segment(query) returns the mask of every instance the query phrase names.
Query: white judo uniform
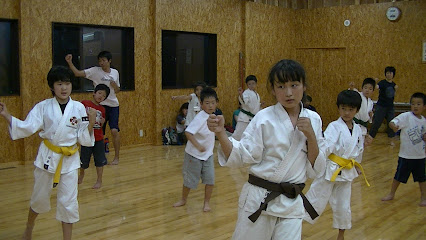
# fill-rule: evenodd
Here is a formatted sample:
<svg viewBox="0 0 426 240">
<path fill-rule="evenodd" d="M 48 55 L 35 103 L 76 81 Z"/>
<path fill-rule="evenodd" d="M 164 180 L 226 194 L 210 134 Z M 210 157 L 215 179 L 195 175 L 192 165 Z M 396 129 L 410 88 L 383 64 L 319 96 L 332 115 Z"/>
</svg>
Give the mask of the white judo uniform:
<svg viewBox="0 0 426 240">
<path fill-rule="evenodd" d="M 10 136 L 14 140 L 27 137 L 35 133 L 40 130 L 39 135 L 42 139 L 46 139 L 56 146 L 61 147 L 67 147 L 76 145 L 78 143 L 85 146 L 93 146 L 95 141 L 93 133 L 89 134 L 88 127 L 89 123 L 85 107 L 80 102 L 74 101 L 70 98 L 63 115 L 56 98 L 51 98 L 36 104 L 23 121 L 13 117 L 9 129 Z M 57 211 L 56 218 L 61 221 L 68 223 L 73 223 L 79 221 L 77 194 L 78 190 L 77 186 L 78 170 L 80 166 L 80 159 L 78 151 L 74 154 L 63 158 L 60 181 L 57 187 Z M 53 176 L 57 168 L 60 159 L 62 155 L 52 151 L 42 142 L 40 145 L 37 156 L 34 163 L 36 167 L 34 172 L 35 180 L 33 193 L 31 199 L 31 208 L 38 213 L 43 213 L 50 210 L 50 196 L 53 186 Z"/>
<path fill-rule="evenodd" d="M 326 162 L 325 172 L 319 177 L 314 180 L 306 196 L 320 216 L 329 202 L 333 212 L 333 227 L 339 229 L 351 229 L 351 211 L 350 207 L 351 191 L 351 186 L 352 182 L 358 175 L 355 167 L 349 169 L 343 168 L 335 181 L 331 181 L 332 175 L 340 166 L 328 158 Z M 325 147 L 322 151 L 328 156 L 332 153 L 340 157 L 347 159 L 353 159 L 360 164 L 362 157 L 364 140 L 361 129 L 358 124 L 353 123 L 353 129 L 351 133 L 342 118 L 330 123 L 324 133 Z M 305 220 L 313 224 L 318 218 L 313 221 L 306 213 Z"/>
<path fill-rule="evenodd" d="M 252 113 L 254 116 L 260 109 L 261 104 L 260 101 L 260 97 L 258 93 L 249 89 L 247 89 L 243 92 L 242 97 L 242 99 L 240 95 L 239 97 L 239 101 L 241 104 L 241 109 L 248 112 Z M 239 140 L 241 139 L 242 135 L 246 128 L 249 123 L 253 117 L 248 115 L 242 111 L 238 114 L 238 118 L 236 128 L 232 136 L 234 139 Z"/>
<path fill-rule="evenodd" d="M 306 137 L 302 132 L 294 128 L 287 113 L 281 104 L 277 103 L 258 112 L 252 120 L 243 134 L 241 141 L 229 138 L 233 145 L 233 149 L 227 161 L 220 147 L 218 153 L 220 166 L 237 167 L 248 166 L 249 173 L 263 179 L 276 183 L 286 182 L 295 184 L 304 183 L 308 176 L 312 178 L 325 170 L 325 155 L 320 152 L 313 167 L 307 157 Z M 269 202 L 267 208 L 254 223 L 247 218 L 257 210 L 268 192 L 266 189 L 247 183 L 243 187 L 239 200 L 238 219 L 233 239 L 242 239 L 246 240 L 253 239 L 300 239 L 302 222 L 305 211 L 302 199 L 300 195 L 293 199 L 288 198 L 282 194 Z M 302 108 L 299 117 L 309 117 L 317 139 L 319 145 L 323 142 L 321 127 L 322 123 L 318 113 Z"/>
<path fill-rule="evenodd" d="M 195 117 L 198 112 L 200 112 L 201 108 L 200 102 L 196 94 L 194 93 L 192 93 L 190 94 L 191 98 L 188 102 L 188 110 L 185 122 L 185 126 L 188 126 L 190 123 Z"/>
<path fill-rule="evenodd" d="M 354 117 L 364 122 L 368 122 L 370 123 L 372 122 L 372 118 L 369 116 L 369 112 L 372 112 L 373 108 L 373 101 L 369 98 L 365 97 L 363 93 L 358 91 L 359 90 L 355 89 L 353 90 L 356 91 L 360 94 L 362 100 L 361 105 L 361 106 L 358 113 Z M 363 134 L 364 138 L 367 133 L 367 128 L 364 126 L 360 124 L 358 125 L 360 126 L 362 131 L 362 136 Z"/>
</svg>

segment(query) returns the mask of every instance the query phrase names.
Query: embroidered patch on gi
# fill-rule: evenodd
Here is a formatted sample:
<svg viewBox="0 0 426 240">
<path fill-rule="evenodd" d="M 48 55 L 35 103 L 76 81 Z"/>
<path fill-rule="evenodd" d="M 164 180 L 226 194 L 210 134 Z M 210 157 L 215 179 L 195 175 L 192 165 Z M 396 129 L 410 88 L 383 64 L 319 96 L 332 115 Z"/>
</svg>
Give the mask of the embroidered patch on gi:
<svg viewBox="0 0 426 240">
<path fill-rule="evenodd" d="M 89 121 L 89 117 L 82 117 L 82 121 Z"/>
<path fill-rule="evenodd" d="M 77 125 L 78 121 L 79 120 L 75 117 L 74 117 L 70 118 L 70 120 L 71 125 L 74 125 L 72 126 Z"/>
<path fill-rule="evenodd" d="M 48 170 L 49 165 L 45 164 L 44 165 L 44 169 L 47 170 Z"/>
</svg>

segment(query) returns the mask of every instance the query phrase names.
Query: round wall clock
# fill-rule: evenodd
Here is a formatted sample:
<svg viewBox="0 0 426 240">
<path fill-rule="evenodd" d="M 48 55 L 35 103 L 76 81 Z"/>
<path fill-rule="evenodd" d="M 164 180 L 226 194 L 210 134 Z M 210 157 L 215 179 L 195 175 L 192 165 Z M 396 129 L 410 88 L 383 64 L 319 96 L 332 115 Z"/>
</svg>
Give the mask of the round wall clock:
<svg viewBox="0 0 426 240">
<path fill-rule="evenodd" d="M 401 15 L 401 12 L 399 8 L 395 7 L 389 7 L 386 12 L 386 17 L 387 15 L 388 20 L 393 21 L 397 21 Z"/>
</svg>

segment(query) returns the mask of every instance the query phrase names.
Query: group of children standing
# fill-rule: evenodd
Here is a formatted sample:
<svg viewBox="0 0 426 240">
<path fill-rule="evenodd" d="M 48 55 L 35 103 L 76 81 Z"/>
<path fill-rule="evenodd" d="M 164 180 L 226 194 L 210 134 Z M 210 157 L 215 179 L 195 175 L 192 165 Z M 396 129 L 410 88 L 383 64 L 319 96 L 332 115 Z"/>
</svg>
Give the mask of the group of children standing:
<svg viewBox="0 0 426 240">
<path fill-rule="evenodd" d="M 303 219 L 313 224 L 329 202 L 333 211 L 333 227 L 339 230 L 337 239 L 344 239 L 344 231 L 351 228 L 351 210 L 350 206 L 352 182 L 359 174 L 363 175 L 367 186 L 370 186 L 366 178 L 361 164 L 364 147 L 372 143 L 375 132 L 372 137 L 367 130 L 368 123 L 382 121 L 385 114 L 391 129 L 395 131 L 401 130 L 401 148 L 397 171 L 389 194 L 381 200 L 385 201 L 393 199 L 400 182 L 406 183 L 411 172 L 419 183 L 421 192 L 420 206 L 426 206 L 425 183 L 425 159 L 426 119 L 421 115 L 425 107 L 425 94 L 416 92 L 410 100 L 411 112 L 405 113 L 392 120 L 387 112 L 392 111 L 393 105 L 382 111 L 386 112 L 373 119 L 373 104 L 371 97 L 376 86 L 376 80 L 367 77 L 363 82 L 361 93 L 351 83 L 349 90 L 344 90 L 338 94 L 336 105 L 340 116 L 336 121 L 331 122 L 323 133 L 321 117 L 314 111 L 309 110 L 301 103 L 305 96 L 306 82 L 304 69 L 300 64 L 292 60 L 281 60 L 270 71 L 268 81 L 272 93 L 276 98 L 277 104 L 261 110 L 260 98 L 256 90 L 257 78 L 251 75 L 245 79 L 248 89 L 244 92 L 239 88 L 239 100 L 241 107 L 235 132 L 231 137 L 227 136 L 223 116 L 212 114 L 213 109 L 206 109 L 201 97 L 202 121 L 189 125 L 192 131 L 184 131 L 190 142 L 186 148 L 183 170 L 184 183 L 181 200 L 172 206 L 177 207 L 185 205 L 190 189 L 196 188 L 200 178 L 206 185 L 204 211 L 210 211 L 209 202 L 214 181 L 209 181 L 215 169 L 207 161 L 193 156 L 191 148 L 196 149 L 197 154 L 206 151 L 209 156 L 213 155 L 212 149 L 205 149 L 208 145 L 200 146 L 202 139 L 214 139 L 210 132 L 194 131 L 192 129 L 208 129 L 215 134 L 220 143 L 218 155 L 220 165 L 231 167 L 249 166 L 249 178 L 240 193 L 238 217 L 233 239 L 300 239 Z M 378 83 L 380 100 L 393 101 L 396 85 L 392 82 L 396 70 L 392 67 L 386 67 L 385 72 L 386 79 Z M 302 192 L 307 176 L 314 179 L 305 197 Z M 207 92 L 215 90 L 207 88 Z M 205 94 L 203 89 L 201 95 Z"/>
<path fill-rule="evenodd" d="M 240 93 L 241 113 L 247 115 L 247 120 L 239 120 L 237 126 L 243 121 L 241 136 L 228 137 L 224 127 L 224 116 L 215 114 L 218 101 L 217 93 L 211 88 L 201 85 L 195 87 L 195 93 L 188 96 L 177 96 L 171 98 L 189 101 L 186 118 L 181 120 L 188 143 L 184 150 L 182 198 L 172 206 L 177 207 L 185 205 L 191 189 L 195 189 L 201 179 L 205 186 L 204 212 L 211 211 L 210 200 L 215 182 L 213 152 L 215 135 L 221 144 L 218 150 L 219 165 L 233 167 L 249 166 L 249 177 L 240 194 L 237 224 L 233 235 L 233 239 L 301 239 L 302 221 L 314 222 L 329 201 L 333 211 L 333 227 L 339 229 L 338 239 L 343 239 L 344 231 L 351 228 L 350 198 L 352 181 L 360 174 L 364 174 L 361 164 L 364 147 L 369 144 L 374 136 L 367 132 L 366 123 L 372 118 L 372 103 L 370 97 L 375 87 L 375 81 L 371 79 L 364 80 L 361 92 L 345 90 L 338 94 L 337 107 L 340 117 L 328 125 L 323 134 L 321 117 L 315 112 L 304 108 L 302 102 L 307 84 L 304 68 L 296 61 L 284 59 L 273 66 L 268 76 L 268 84 L 278 103 L 261 110 L 260 98 L 255 90 L 257 79 L 253 76 L 245 79 L 249 89 Z M 11 117 L 4 103 L 0 103 L 0 114 L 9 122 L 9 132 L 12 139 L 24 138 L 40 130 L 40 135 L 43 139 L 35 163 L 35 181 L 24 239 L 30 239 L 35 220 L 39 213 L 50 211 L 50 195 L 53 187 L 58 187 L 57 219 L 62 222 L 64 239 L 71 239 L 72 224 L 79 220 L 77 196 L 77 182 L 81 184 L 91 153 L 95 155 L 98 178 L 94 188 L 101 187 L 102 166 L 106 163 L 103 152 L 102 135 L 100 129 L 106 120 L 105 111 L 99 104 L 110 98 L 113 91 L 118 92 L 119 85 L 114 79 L 107 81 L 111 85 L 97 84 L 91 101 L 77 102 L 70 98 L 72 87 L 71 82 L 74 76 L 92 76 L 91 70 L 79 71 L 73 65 L 69 55 L 66 59 L 72 71 L 64 67 L 52 67 L 46 79 L 54 97 L 36 104 L 24 121 Z M 389 123 L 390 128 L 396 131 L 401 130 L 401 146 L 397 170 L 390 193 L 381 200 L 387 201 L 393 199 L 400 182 L 405 183 L 411 172 L 420 185 L 421 193 L 420 206 L 426 206 L 425 183 L 425 160 L 426 120 L 421 114 L 425 109 L 425 94 L 416 92 L 410 99 L 411 111 L 400 115 Z M 394 94 L 392 80 L 395 73 L 394 68 L 392 74 L 385 72 L 388 84 L 379 82 L 380 96 L 393 100 Z M 118 107 L 110 109 L 110 117 L 117 119 L 117 125 L 109 125 L 118 134 Z M 302 191 L 308 177 L 315 179 L 305 197 Z M 81 153 L 81 166 L 76 142 L 83 146 Z M 98 64 L 104 64 L 101 56 Z M 79 178 L 77 170 L 81 167 Z"/>
</svg>

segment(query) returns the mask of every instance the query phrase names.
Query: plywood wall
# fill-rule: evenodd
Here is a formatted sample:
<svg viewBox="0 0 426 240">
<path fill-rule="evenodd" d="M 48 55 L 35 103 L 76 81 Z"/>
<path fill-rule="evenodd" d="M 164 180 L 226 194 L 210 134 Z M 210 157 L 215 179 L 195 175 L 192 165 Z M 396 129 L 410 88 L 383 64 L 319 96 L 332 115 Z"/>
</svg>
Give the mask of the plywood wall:
<svg viewBox="0 0 426 240">
<path fill-rule="evenodd" d="M 237 101 L 239 82 L 239 53 L 243 51 L 242 46 L 242 24 L 244 1 L 234 0 L 211 0 L 207 1 L 191 0 L 159 0 L 156 4 L 156 77 L 156 100 L 155 104 L 157 121 L 155 123 L 156 132 L 158 136 L 157 143 L 159 143 L 161 131 L 163 127 L 176 125 L 176 118 L 179 109 L 183 102 L 171 100 L 171 96 L 178 95 L 188 95 L 193 93 L 193 89 L 162 90 L 161 85 L 161 30 L 169 30 L 197 32 L 217 34 L 217 86 L 216 90 L 218 94 L 219 102 L 218 106 L 225 114 L 226 119 L 229 124 L 232 120 L 232 110 L 238 106 Z"/>
<path fill-rule="evenodd" d="M 336 119 L 338 115 L 336 110 L 335 99 L 339 91 L 347 88 L 350 81 L 354 81 L 359 89 L 365 77 L 384 79 L 384 67 L 393 65 L 396 69 L 395 83 L 399 86 L 395 99 L 396 102 L 408 102 L 411 94 L 417 91 L 426 91 L 426 82 L 425 78 L 426 66 L 421 59 L 422 43 L 426 36 L 426 1 L 412 1 L 408 2 L 385 3 L 362 5 L 355 5 L 347 7 L 339 7 L 321 8 L 310 10 L 298 10 L 295 47 L 302 49 L 316 49 L 316 51 L 324 51 L 335 48 L 344 48 L 346 53 L 346 65 L 344 69 L 330 69 L 332 64 L 325 65 L 323 72 L 319 71 L 321 60 L 313 61 L 305 60 L 308 67 L 319 66 L 315 69 L 311 69 L 311 79 L 321 81 L 322 87 L 309 90 L 313 97 L 313 105 L 320 105 L 319 111 L 325 120 L 325 124 L 332 119 Z M 386 9 L 391 6 L 398 6 L 402 12 L 402 17 L 396 22 L 390 22 L 386 17 Z M 323 74 L 328 71 L 340 72 L 342 81 L 338 82 L 333 81 L 328 74 Z M 348 18 L 351 22 L 350 26 L 345 27 L 343 23 Z M 372 100 L 377 100 L 378 92 L 376 90 Z"/>
<path fill-rule="evenodd" d="M 247 2 L 246 20 L 246 34 L 245 39 L 246 43 L 246 75 L 256 75 L 258 79 L 257 89 L 262 100 L 268 106 L 276 102 L 274 98 L 267 88 L 267 76 L 272 66 L 280 60 L 286 58 L 294 58 L 295 25 L 294 18 L 296 15 L 295 10 L 276 7 L 260 3 L 255 3 Z"/>
<path fill-rule="evenodd" d="M 24 118 L 34 104 L 51 96 L 46 81 L 46 75 L 52 65 L 51 36 L 52 22 L 104 25 L 133 27 L 135 35 L 135 91 L 120 92 L 118 96 L 120 103 L 120 124 L 123 147 L 138 144 L 160 144 L 160 128 L 175 124 L 175 117 L 182 102 L 171 101 L 171 95 L 191 94 L 193 89 L 161 90 L 161 29 L 213 33 L 217 34 L 218 45 L 217 66 L 219 106 L 224 112 L 227 122 L 231 121 L 231 114 L 237 106 L 237 89 L 241 84 L 239 72 L 239 56 L 242 52 L 245 57 L 245 75 L 253 74 L 259 77 L 258 92 L 268 105 L 276 102 L 266 88 L 267 73 L 273 64 L 283 58 L 300 58 L 300 49 L 343 48 L 344 52 L 325 54 L 331 62 L 336 55 L 340 60 L 321 68 L 316 67 L 323 55 L 317 51 L 304 52 L 306 66 L 315 76 L 308 76 L 308 80 L 321 79 L 321 74 L 328 72 L 328 76 L 322 76 L 329 82 L 317 80 L 321 89 L 309 89 L 316 94 L 313 102 L 323 98 L 325 119 L 335 119 L 335 105 L 327 102 L 341 88 L 345 88 L 346 82 L 354 81 L 360 84 L 365 77 L 383 78 L 383 68 L 388 65 L 395 65 L 397 72 L 395 80 L 400 87 L 396 100 L 406 102 L 413 91 L 426 89 L 424 76 L 426 64 L 421 63 L 421 46 L 425 36 L 425 1 L 396 2 L 403 14 L 399 22 L 392 23 L 385 19 L 385 9 L 393 3 L 361 5 L 302 10 L 287 9 L 258 3 L 236 0 L 115 0 L 106 1 L 94 0 L 89 2 L 84 0 L 66 1 L 29 0 L 23 1 L 4 0 L 0 2 L 0 18 L 19 19 L 20 26 L 21 62 L 21 96 L 0 97 L 0 101 L 6 102 L 12 114 Z M 5 153 L 0 162 L 26 161 L 30 162 L 34 159 L 40 140 L 38 135 L 22 140 L 13 142 L 8 138 L 6 121 L 0 121 L 0 152 Z M 71 95 L 76 100 L 91 99 L 91 93 Z M 350 19 L 352 23 L 349 28 L 343 26 L 344 19 Z M 144 137 L 139 137 L 139 129 L 144 130 Z"/>
</svg>

